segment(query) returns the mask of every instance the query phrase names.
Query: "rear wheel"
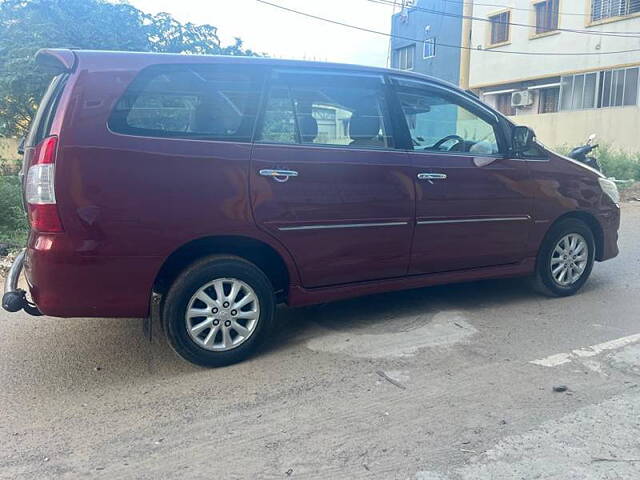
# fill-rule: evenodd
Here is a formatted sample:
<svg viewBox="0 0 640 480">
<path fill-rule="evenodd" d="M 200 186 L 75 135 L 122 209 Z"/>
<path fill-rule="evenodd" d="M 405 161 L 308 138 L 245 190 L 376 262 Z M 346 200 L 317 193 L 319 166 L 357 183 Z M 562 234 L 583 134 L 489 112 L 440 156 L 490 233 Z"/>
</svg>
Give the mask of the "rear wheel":
<svg viewBox="0 0 640 480">
<path fill-rule="evenodd" d="M 577 219 L 567 219 L 561 221 L 552 228 L 547 235 L 538 254 L 536 268 L 535 285 L 538 290 L 545 294 L 553 296 L 569 296 L 577 292 L 587 280 L 592 270 L 595 254 L 595 245 L 593 233 L 585 223 Z"/>
<path fill-rule="evenodd" d="M 255 265 L 238 257 L 212 256 L 197 262 L 182 273 L 173 284 L 166 298 L 163 314 L 165 330 L 169 343 L 178 354 L 190 362 L 207 367 L 223 366 L 242 361 L 253 353 L 271 329 L 274 307 L 273 288 L 267 276 Z"/>
</svg>

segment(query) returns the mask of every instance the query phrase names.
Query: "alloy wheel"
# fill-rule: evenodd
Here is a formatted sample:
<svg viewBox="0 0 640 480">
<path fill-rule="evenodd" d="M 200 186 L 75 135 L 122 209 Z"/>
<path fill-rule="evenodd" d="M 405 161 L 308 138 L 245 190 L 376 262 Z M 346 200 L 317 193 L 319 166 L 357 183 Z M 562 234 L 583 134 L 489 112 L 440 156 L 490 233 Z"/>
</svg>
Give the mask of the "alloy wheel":
<svg viewBox="0 0 640 480">
<path fill-rule="evenodd" d="M 567 287 L 572 285 L 579 280 L 585 271 L 589 260 L 589 247 L 587 242 L 583 236 L 577 233 L 571 233 L 562 237 L 556 244 L 552 252 L 550 264 L 551 274 L 554 281 L 560 286 Z"/>
<path fill-rule="evenodd" d="M 258 297 L 254 290 L 246 283 L 234 278 L 219 278 L 208 283 L 198 289 L 188 302 L 185 317 L 186 329 L 191 339 L 200 347 L 212 351 L 225 351 L 233 349 L 245 342 L 254 332 L 258 323 L 260 315 L 260 307 Z"/>
</svg>

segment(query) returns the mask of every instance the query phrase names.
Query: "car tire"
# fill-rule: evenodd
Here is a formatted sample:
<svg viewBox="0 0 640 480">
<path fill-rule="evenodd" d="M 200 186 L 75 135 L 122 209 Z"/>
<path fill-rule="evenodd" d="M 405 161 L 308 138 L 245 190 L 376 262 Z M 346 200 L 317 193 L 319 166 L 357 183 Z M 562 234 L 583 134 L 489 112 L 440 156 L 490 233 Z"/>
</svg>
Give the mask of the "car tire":
<svg viewBox="0 0 640 480">
<path fill-rule="evenodd" d="M 595 257 L 595 243 L 593 233 L 589 227 L 581 220 L 570 218 L 560 221 L 552 227 L 545 237 L 538 254 L 536 261 L 536 270 L 534 279 L 534 288 L 544 295 L 559 297 L 573 295 L 585 284 L 592 270 Z"/>
<path fill-rule="evenodd" d="M 164 305 L 162 318 L 164 329 L 169 343 L 176 353 L 191 363 L 206 367 L 220 367 L 239 362 L 252 355 L 269 334 L 272 328 L 275 304 L 273 287 L 265 273 L 253 264 L 241 258 L 232 256 L 210 256 L 194 263 L 179 275 L 168 292 Z"/>
</svg>

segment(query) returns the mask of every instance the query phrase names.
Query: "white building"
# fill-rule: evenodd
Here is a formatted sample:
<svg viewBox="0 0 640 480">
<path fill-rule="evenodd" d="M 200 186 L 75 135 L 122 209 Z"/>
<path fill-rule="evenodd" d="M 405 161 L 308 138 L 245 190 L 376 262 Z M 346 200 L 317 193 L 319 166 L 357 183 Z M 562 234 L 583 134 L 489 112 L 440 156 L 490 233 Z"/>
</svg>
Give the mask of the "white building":
<svg viewBox="0 0 640 480">
<path fill-rule="evenodd" d="M 471 39 L 470 86 L 484 100 L 519 123 L 532 126 L 543 143 L 552 146 L 580 144 L 590 133 L 597 133 L 599 141 L 630 151 L 640 152 L 639 68 L 640 64 L 640 0 L 512 0 L 494 3 L 512 4 L 507 8 L 474 4 Z M 525 52 L 529 54 L 501 53 L 496 52 Z M 554 55 L 558 53 L 569 53 L 573 55 Z M 544 55 L 531 55 L 534 51 Z"/>
</svg>

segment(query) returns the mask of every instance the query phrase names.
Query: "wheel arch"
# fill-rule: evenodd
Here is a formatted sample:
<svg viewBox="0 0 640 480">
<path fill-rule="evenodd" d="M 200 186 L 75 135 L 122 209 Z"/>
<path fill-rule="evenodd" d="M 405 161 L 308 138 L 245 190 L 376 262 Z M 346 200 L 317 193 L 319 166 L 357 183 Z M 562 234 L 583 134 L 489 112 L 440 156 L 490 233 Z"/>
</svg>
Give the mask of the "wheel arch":
<svg viewBox="0 0 640 480">
<path fill-rule="evenodd" d="M 595 259 L 599 261 L 603 258 L 604 248 L 604 233 L 602 227 L 594 215 L 586 211 L 577 211 L 579 210 L 565 213 L 556 219 L 549 227 L 545 234 L 545 238 L 552 229 L 560 222 L 567 219 L 575 219 L 580 220 L 586 224 L 593 233 L 595 245 Z"/>
<path fill-rule="evenodd" d="M 274 286 L 278 301 L 285 301 L 288 295 L 289 285 L 297 280 L 297 272 L 291 258 L 286 258 L 286 253 L 280 251 L 265 241 L 243 235 L 221 235 L 219 236 L 208 236 L 194 239 L 175 249 L 165 260 L 158 271 L 153 283 L 153 292 L 165 296 L 176 277 L 190 264 L 205 256 L 218 254 L 235 255 L 251 262 L 263 270 Z"/>
</svg>

